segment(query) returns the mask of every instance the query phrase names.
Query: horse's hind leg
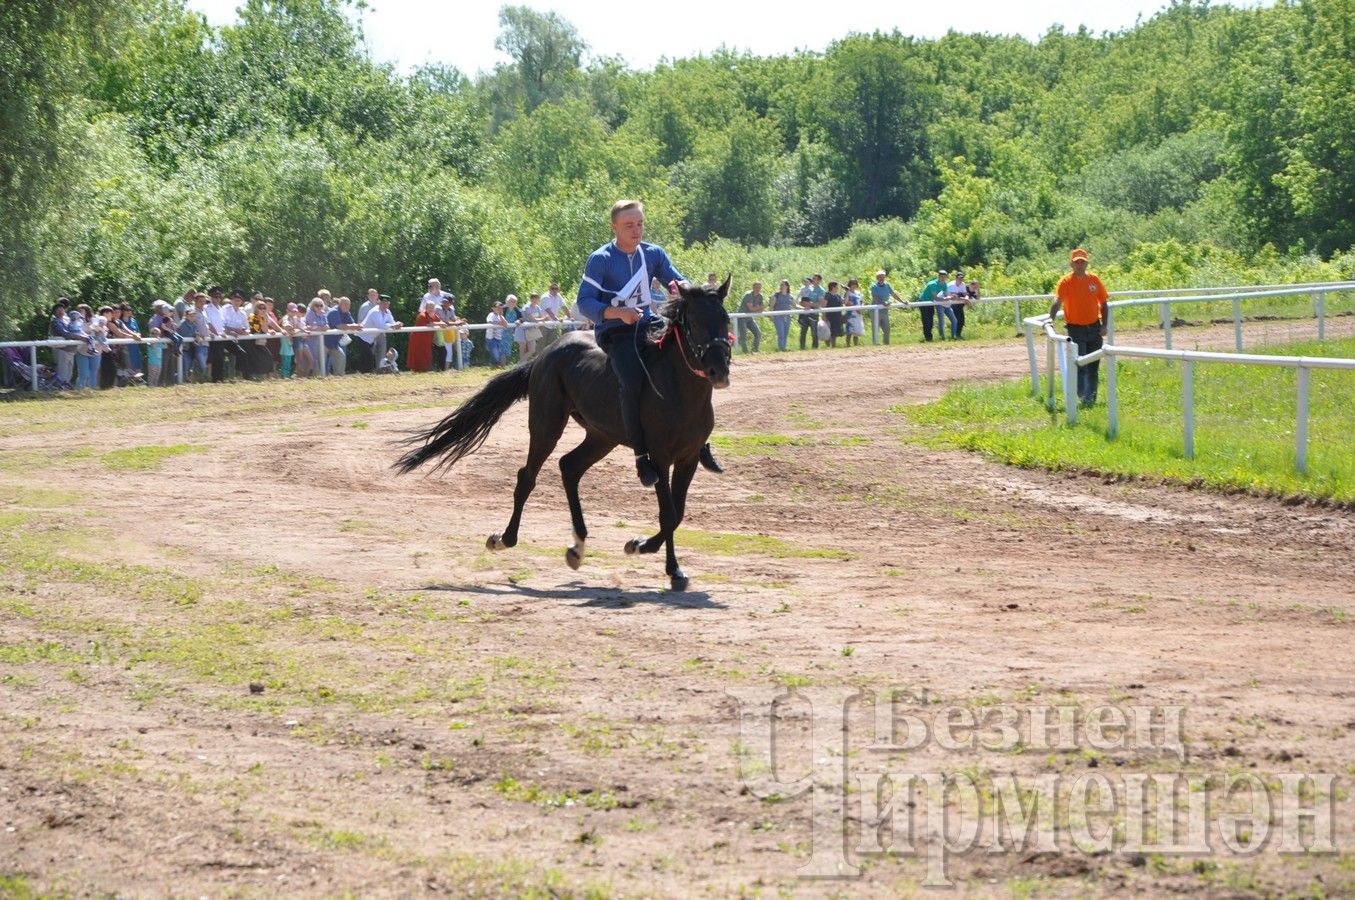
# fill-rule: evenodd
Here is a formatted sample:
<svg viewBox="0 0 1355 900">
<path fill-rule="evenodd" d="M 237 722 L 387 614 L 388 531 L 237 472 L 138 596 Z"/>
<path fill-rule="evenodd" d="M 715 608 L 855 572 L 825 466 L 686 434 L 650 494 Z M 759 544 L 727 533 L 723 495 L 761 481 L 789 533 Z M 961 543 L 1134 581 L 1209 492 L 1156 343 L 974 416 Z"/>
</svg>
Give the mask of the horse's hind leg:
<svg viewBox="0 0 1355 900">
<path fill-rule="evenodd" d="M 522 512 L 526 501 L 534 489 L 539 471 L 559 440 L 569 417 L 560 397 L 543 400 L 533 398 L 529 410 L 530 445 L 526 462 L 518 471 L 514 497 L 514 508 L 508 524 L 503 533 L 490 535 L 485 546 L 494 551 L 516 546 Z"/>
<path fill-rule="evenodd" d="M 583 442 L 561 458 L 559 463 L 565 492 L 569 506 L 573 531 L 574 544 L 566 550 L 566 561 L 571 568 L 578 569 L 582 562 L 585 551 L 587 532 L 578 492 L 579 483 L 584 473 L 593 465 L 608 454 L 616 443 L 594 433 L 589 433 Z"/>
</svg>

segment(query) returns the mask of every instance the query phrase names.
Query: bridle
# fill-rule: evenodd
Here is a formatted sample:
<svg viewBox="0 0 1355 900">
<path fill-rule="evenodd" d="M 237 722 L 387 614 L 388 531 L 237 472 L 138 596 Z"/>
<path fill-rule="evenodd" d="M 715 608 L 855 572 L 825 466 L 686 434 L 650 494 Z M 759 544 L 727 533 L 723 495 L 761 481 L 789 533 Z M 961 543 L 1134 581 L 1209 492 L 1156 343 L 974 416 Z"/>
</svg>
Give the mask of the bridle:
<svg viewBox="0 0 1355 900">
<path fill-rule="evenodd" d="M 687 351 L 683 338 L 683 334 L 687 326 L 687 317 L 685 309 L 683 313 L 679 318 L 673 331 L 683 362 L 692 373 L 698 377 L 705 379 L 709 377 L 703 370 L 699 369 L 689 360 Z M 726 349 L 732 353 L 732 346 L 727 335 L 721 335 L 699 344 L 692 344 L 693 356 L 699 364 L 703 363 L 706 354 L 713 346 L 724 345 Z M 686 343 L 691 343 L 691 339 L 688 334 Z"/>
</svg>

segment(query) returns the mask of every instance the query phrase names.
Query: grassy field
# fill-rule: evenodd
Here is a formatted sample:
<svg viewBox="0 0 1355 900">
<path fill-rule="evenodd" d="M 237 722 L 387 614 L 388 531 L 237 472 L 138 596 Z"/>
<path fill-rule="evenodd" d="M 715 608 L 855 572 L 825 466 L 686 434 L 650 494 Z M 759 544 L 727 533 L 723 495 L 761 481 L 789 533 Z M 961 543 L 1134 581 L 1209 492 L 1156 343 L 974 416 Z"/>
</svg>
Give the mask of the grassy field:
<svg viewBox="0 0 1355 900">
<path fill-rule="evenodd" d="M 1308 474 L 1295 471 L 1296 371 L 1289 369 L 1221 364 L 1195 364 L 1196 450 L 1194 459 L 1184 458 L 1181 366 L 1163 361 L 1135 360 L 1118 364 L 1120 434 L 1117 440 L 1108 440 L 1104 370 L 1100 404 L 1081 413 L 1077 426 L 1067 426 L 1062 408 L 1048 413 L 1041 398 L 1032 397 L 1028 380 L 954 388 L 933 404 L 895 409 L 929 430 L 923 440 L 936 445 L 974 450 L 1022 467 L 1089 470 L 1110 475 L 1140 475 L 1217 488 L 1355 503 L 1355 402 L 1355 372 L 1312 370 Z M 1250 352 L 1319 356 L 1355 357 L 1355 338 L 1267 347 Z"/>
</svg>

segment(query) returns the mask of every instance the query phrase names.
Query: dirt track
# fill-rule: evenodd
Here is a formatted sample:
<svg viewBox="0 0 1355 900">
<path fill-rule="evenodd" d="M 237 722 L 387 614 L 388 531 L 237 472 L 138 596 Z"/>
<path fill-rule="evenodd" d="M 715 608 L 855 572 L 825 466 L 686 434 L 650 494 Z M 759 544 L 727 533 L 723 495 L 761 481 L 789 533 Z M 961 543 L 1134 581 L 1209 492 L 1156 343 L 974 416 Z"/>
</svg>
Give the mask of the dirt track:
<svg viewBox="0 0 1355 900">
<path fill-rule="evenodd" d="M 5 573 L 4 644 L 100 641 L 126 651 L 103 663 L 21 660 L 0 670 L 5 733 L 0 765 L 0 873 L 75 894 L 357 894 L 576 892 L 895 895 L 921 889 L 922 860 L 875 860 L 857 880 L 808 882 L 795 874 L 810 859 L 809 799 L 767 799 L 764 771 L 746 788 L 735 762 L 750 755 L 728 692 L 783 683 L 821 691 L 907 691 L 901 710 L 1115 704 L 1184 706 L 1188 760 L 1174 769 L 1143 747 L 1103 753 L 922 748 L 893 760 L 894 770 L 1034 774 L 1181 770 L 1196 778 L 1239 771 L 1355 773 L 1351 616 L 1355 611 L 1355 514 L 1166 487 L 1034 473 L 903 443 L 909 424 L 887 407 L 931 399 L 951 383 L 1024 372 L 1025 346 L 1017 342 L 740 357 L 732 390 L 717 397 L 717 432 L 735 439 L 722 477 L 698 473 L 683 526 L 697 533 L 679 553 L 693 586 L 687 595 L 663 592 L 662 557 L 623 557 L 622 542 L 653 530 L 653 504 L 615 453 L 583 480 L 591 555 L 577 574 L 563 564 L 570 525 L 552 459 L 525 513 L 520 548 L 491 556 L 483 540 L 505 524 L 525 436 L 525 406 L 512 410 L 481 451 L 442 480 L 391 476 L 390 435 L 441 415 L 433 406 L 362 411 L 365 429 L 305 407 L 105 430 L 88 423 L 58 437 L 97 450 L 192 440 L 212 447 L 152 471 L 119 474 L 120 500 L 95 491 L 47 517 L 112 529 L 124 562 L 167 566 L 206 585 L 198 604 L 162 603 L 140 589 L 14 567 Z M 1351 891 L 1352 804 L 1343 791 L 1336 802 L 1338 856 L 1161 858 L 1123 853 L 971 854 L 950 869 L 972 894 Z M 239 668 L 211 658 L 223 615 L 274 643 L 238 646 Z M 134 653 L 152 626 L 204 637 L 181 653 Z M 436 375 L 402 384 L 410 402 L 456 404 L 470 382 L 438 398 Z M 140 502 L 168 474 L 191 485 L 192 503 Z M 0 438 L 7 452 L 50 448 L 51 432 Z M 1232 330 L 1177 332 L 1177 346 L 1228 342 Z M 3 486 L 33 485 L 27 474 L 6 470 Z M 213 402 L 210 388 L 193 388 L 197 410 Z M 797 777 L 793 740 L 782 781 Z M 9 509 L 43 508 L 21 493 Z M 247 682 L 268 681 L 257 706 Z M 109 622 L 88 636 L 79 621 Z"/>
</svg>

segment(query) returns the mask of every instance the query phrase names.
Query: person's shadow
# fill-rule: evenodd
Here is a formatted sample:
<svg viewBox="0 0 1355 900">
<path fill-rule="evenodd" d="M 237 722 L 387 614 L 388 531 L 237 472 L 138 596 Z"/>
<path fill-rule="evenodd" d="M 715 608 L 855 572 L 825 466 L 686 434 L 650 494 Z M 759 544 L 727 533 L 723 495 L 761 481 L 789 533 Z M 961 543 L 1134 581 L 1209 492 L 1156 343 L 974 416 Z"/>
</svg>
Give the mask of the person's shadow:
<svg viewBox="0 0 1355 900">
<path fill-rule="evenodd" d="M 499 597 L 565 600 L 576 601 L 574 605 L 585 608 L 626 609 L 642 603 L 680 609 L 727 609 L 726 605 L 713 600 L 708 593 L 700 591 L 675 592 L 669 591 L 638 591 L 592 585 L 577 580 L 553 589 L 540 589 L 519 585 L 486 584 L 462 585 L 444 583 L 428 584 L 413 590 L 426 591 L 441 591 Z"/>
</svg>

